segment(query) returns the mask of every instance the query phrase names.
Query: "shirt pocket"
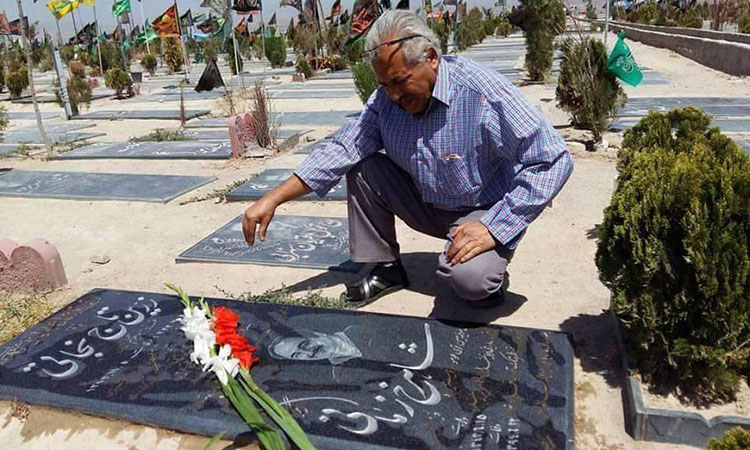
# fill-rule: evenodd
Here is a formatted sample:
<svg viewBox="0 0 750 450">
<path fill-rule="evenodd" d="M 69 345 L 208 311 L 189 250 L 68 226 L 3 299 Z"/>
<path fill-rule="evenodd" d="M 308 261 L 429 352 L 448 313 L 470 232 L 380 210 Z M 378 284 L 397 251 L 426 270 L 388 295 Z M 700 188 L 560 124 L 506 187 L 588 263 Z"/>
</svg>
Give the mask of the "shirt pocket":
<svg viewBox="0 0 750 450">
<path fill-rule="evenodd" d="M 453 153 L 438 157 L 436 162 L 437 168 L 437 190 L 443 196 L 455 199 L 467 199 L 473 195 L 479 188 L 474 179 L 471 162 L 468 154 L 461 154 Z"/>
</svg>

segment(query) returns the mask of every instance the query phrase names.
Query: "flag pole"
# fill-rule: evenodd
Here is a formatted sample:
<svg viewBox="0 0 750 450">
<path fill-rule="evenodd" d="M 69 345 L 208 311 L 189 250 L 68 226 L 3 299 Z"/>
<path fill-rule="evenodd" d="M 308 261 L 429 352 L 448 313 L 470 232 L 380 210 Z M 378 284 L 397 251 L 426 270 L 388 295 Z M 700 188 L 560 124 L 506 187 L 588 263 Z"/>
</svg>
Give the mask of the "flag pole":
<svg viewBox="0 0 750 450">
<path fill-rule="evenodd" d="M 261 34 L 262 52 L 262 56 L 261 60 L 266 57 L 265 48 L 265 23 L 263 17 L 263 13 L 262 0 L 258 0 L 261 7 L 260 11 L 261 27 Z M 263 72 L 265 76 L 266 69 L 266 65 L 264 62 L 263 67 Z"/>
<path fill-rule="evenodd" d="M 71 16 L 74 28 L 74 41 L 77 45 L 78 39 L 78 32 L 75 17 L 75 15 L 74 10 L 76 9 L 71 7 Z"/>
<path fill-rule="evenodd" d="M 139 5 L 140 7 L 141 17 L 141 21 L 144 25 L 145 26 L 146 25 L 146 21 L 142 4 L 142 0 L 138 0 Z M 146 40 L 146 45 L 148 53 L 151 54 L 149 42 L 150 41 Z M 145 29 L 144 32 L 146 31 Z"/>
<path fill-rule="evenodd" d="M 96 34 L 97 34 L 96 39 L 97 52 L 99 61 L 100 71 L 101 75 L 104 76 L 101 51 L 100 40 L 100 35 L 101 37 L 98 21 L 98 16 L 96 7 L 96 3 L 93 4 L 95 18 Z"/>
<path fill-rule="evenodd" d="M 238 56 L 239 54 L 237 46 L 236 34 L 236 30 L 234 28 L 233 19 L 233 15 L 230 10 L 230 16 L 231 22 L 230 26 L 232 27 L 232 35 L 233 49 L 235 69 L 236 76 L 240 77 L 240 83 L 243 90 L 245 90 L 244 79 L 240 72 Z"/>
<path fill-rule="evenodd" d="M 59 24 L 59 20 L 56 16 L 56 24 L 58 35 L 58 46 L 61 47 L 63 46 L 62 36 Z"/>
<path fill-rule="evenodd" d="M 189 81 L 190 68 L 189 59 L 187 53 L 186 47 L 182 38 L 183 34 L 182 29 L 180 17 L 179 10 L 177 6 L 177 0 L 174 1 L 175 13 L 175 20 L 177 21 L 179 34 L 179 39 L 182 47 L 184 60 L 185 64 L 185 80 Z"/>
</svg>

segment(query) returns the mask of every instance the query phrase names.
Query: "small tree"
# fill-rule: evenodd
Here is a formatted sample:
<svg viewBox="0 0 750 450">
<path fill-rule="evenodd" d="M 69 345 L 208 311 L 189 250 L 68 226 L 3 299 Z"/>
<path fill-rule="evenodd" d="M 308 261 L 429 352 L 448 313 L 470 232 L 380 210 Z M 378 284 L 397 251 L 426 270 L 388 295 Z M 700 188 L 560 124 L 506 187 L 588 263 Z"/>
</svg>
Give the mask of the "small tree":
<svg viewBox="0 0 750 450">
<path fill-rule="evenodd" d="M 712 439 L 708 444 L 707 450 L 745 450 L 750 449 L 750 431 L 738 427 L 726 432 L 722 438 L 718 439 Z"/>
<path fill-rule="evenodd" d="M 265 53 L 266 57 L 270 62 L 273 67 L 283 67 L 286 60 L 286 43 L 283 37 L 277 36 L 265 38 Z"/>
<path fill-rule="evenodd" d="M 607 56 L 606 49 L 601 41 L 592 38 L 582 37 L 581 39 L 569 38 L 563 42 L 563 57 L 556 95 L 559 106 L 571 114 L 573 125 L 593 132 L 595 141 L 600 141 L 602 133 L 607 129 L 608 122 L 615 117 L 617 110 L 624 105 L 626 96 L 614 74 L 608 71 L 606 65 Z"/>
<path fill-rule="evenodd" d="M 359 62 L 352 67 L 352 73 L 355 85 L 355 89 L 363 104 L 366 104 L 368 99 L 378 86 L 377 78 L 371 66 L 368 62 Z"/>
<path fill-rule="evenodd" d="M 552 66 L 554 50 L 554 38 L 563 32 L 565 27 L 565 14 L 563 4 L 558 0 L 521 0 L 521 8 L 522 22 L 527 44 L 525 63 L 527 70 L 532 81 L 543 81 L 548 77 Z"/>
<path fill-rule="evenodd" d="M 29 84 L 28 79 L 28 73 L 25 68 L 21 68 L 14 71 L 9 72 L 6 76 L 5 83 L 7 86 L 11 95 L 11 97 L 16 98 L 20 96 L 23 90 L 27 88 Z"/>
<path fill-rule="evenodd" d="M 313 71 L 312 67 L 303 55 L 298 55 L 295 67 L 296 71 L 305 75 L 305 79 L 310 79 L 313 75 Z"/>
<path fill-rule="evenodd" d="M 243 62 L 241 57 L 239 57 L 239 48 L 237 56 L 235 55 L 234 46 L 234 41 L 231 39 L 227 39 L 227 62 L 233 75 L 237 75 L 237 69 L 239 69 L 239 72 L 242 72 L 243 66 Z"/>
<path fill-rule="evenodd" d="M 182 67 L 184 60 L 181 45 L 180 47 L 179 39 L 175 37 L 164 38 L 164 55 L 166 64 L 172 72 L 178 72 Z"/>
<path fill-rule="evenodd" d="M 90 105 L 92 89 L 86 80 L 85 70 L 85 66 L 81 63 L 77 61 L 70 61 L 69 66 L 70 77 L 66 84 L 73 115 L 77 115 L 80 111 L 81 106 L 88 107 Z M 58 87 L 55 91 L 56 102 L 62 106 L 63 102 L 61 93 L 59 87 L 59 83 L 55 83 Z"/>
<path fill-rule="evenodd" d="M 8 125 L 8 121 L 6 109 L 2 106 L 0 106 L 0 142 L 4 141 L 3 140 L 3 132 L 6 130 Z"/>
<path fill-rule="evenodd" d="M 267 148 L 274 144 L 273 140 L 270 98 L 262 80 L 257 80 L 253 87 L 253 101 L 251 110 L 253 130 L 254 136 L 259 146 L 263 148 Z"/>
<path fill-rule="evenodd" d="M 106 72 L 105 77 L 105 85 L 109 88 L 115 90 L 117 100 L 118 99 L 122 99 L 122 93 L 127 92 L 129 96 L 131 94 L 133 82 L 128 73 L 118 68 L 113 68 Z"/>
<path fill-rule="evenodd" d="M 750 161 L 732 140 L 721 134 L 718 128 L 709 128 L 710 118 L 697 108 L 690 107 L 665 113 L 651 113 L 625 133 L 623 147 L 618 156 L 618 184 L 599 230 L 600 239 L 596 256 L 601 279 L 612 290 L 614 310 L 624 327 L 631 364 L 646 381 L 657 387 L 672 389 L 701 403 L 734 398 L 741 373 L 747 374 L 750 369 L 750 204 Z"/>
<path fill-rule="evenodd" d="M 507 37 L 512 31 L 513 27 L 507 17 L 501 17 L 497 20 L 497 24 L 495 32 L 495 36 Z"/>
<path fill-rule="evenodd" d="M 140 63 L 149 73 L 149 74 L 153 76 L 155 72 L 157 65 L 157 60 L 155 56 L 151 54 L 146 54 L 141 58 Z"/>
</svg>

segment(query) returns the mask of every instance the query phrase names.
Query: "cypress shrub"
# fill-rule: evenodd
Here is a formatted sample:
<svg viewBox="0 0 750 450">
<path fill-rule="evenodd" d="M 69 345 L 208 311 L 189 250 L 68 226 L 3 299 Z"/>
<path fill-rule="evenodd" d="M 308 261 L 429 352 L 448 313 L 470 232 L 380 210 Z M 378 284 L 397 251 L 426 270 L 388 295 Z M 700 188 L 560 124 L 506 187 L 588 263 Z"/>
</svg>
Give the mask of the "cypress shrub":
<svg viewBox="0 0 750 450">
<path fill-rule="evenodd" d="M 164 58 L 167 65 L 172 72 L 176 72 L 181 69 L 184 61 L 182 50 L 179 39 L 174 37 L 168 37 L 163 40 L 164 46 Z"/>
<path fill-rule="evenodd" d="M 527 51 L 525 59 L 526 68 L 532 81 L 543 81 L 548 77 L 553 63 L 554 43 L 554 38 L 563 32 L 565 27 L 565 12 L 562 3 L 558 0 L 521 0 L 521 10 L 522 22 L 527 45 Z"/>
<path fill-rule="evenodd" d="M 23 90 L 27 88 L 29 84 L 28 77 L 28 73 L 25 67 L 17 70 L 8 72 L 6 75 L 5 84 L 6 84 L 10 93 L 11 97 L 16 98 L 20 96 Z"/>
<path fill-rule="evenodd" d="M 739 427 L 738 427 L 726 432 L 722 438 L 718 439 L 712 439 L 708 444 L 707 450 L 746 450 L 750 449 L 750 432 Z"/>
<path fill-rule="evenodd" d="M 297 72 L 304 74 L 306 80 L 313 76 L 313 71 L 312 67 L 303 55 L 298 55 L 295 67 Z"/>
<path fill-rule="evenodd" d="M 584 38 L 580 40 L 569 38 L 563 42 L 563 57 L 560 74 L 556 91 L 556 97 L 560 107 L 571 114 L 573 126 L 593 131 L 595 141 L 600 141 L 602 133 L 607 129 L 609 120 L 613 119 L 619 107 L 624 104 L 626 96 L 614 74 L 607 70 L 606 63 L 607 57 L 606 48 L 601 41 L 591 38 Z"/>
<path fill-rule="evenodd" d="M 237 68 L 241 73 L 243 69 L 243 62 L 238 48 L 237 54 L 238 58 L 235 58 L 234 45 L 234 41 L 231 39 L 227 39 L 227 62 L 233 75 L 237 75 Z"/>
<path fill-rule="evenodd" d="M 726 401 L 733 398 L 741 375 L 750 372 L 750 162 L 733 141 L 721 134 L 718 128 L 709 128 L 709 118 L 700 109 L 690 107 L 663 114 L 651 113 L 626 133 L 618 159 L 619 182 L 609 206 L 605 209 L 596 259 L 601 279 L 613 291 L 613 307 L 624 328 L 631 364 L 646 381 L 659 388 L 672 389 L 696 402 Z"/>
<path fill-rule="evenodd" d="M 122 97 L 123 91 L 130 91 L 133 83 L 130 75 L 121 69 L 117 68 L 113 68 L 105 73 L 105 85 L 109 88 L 115 90 L 116 96 L 120 100 Z"/>
<path fill-rule="evenodd" d="M 283 67 L 286 61 L 286 42 L 284 38 L 279 36 L 265 38 L 265 54 L 273 67 Z"/>
<path fill-rule="evenodd" d="M 149 74 L 153 76 L 155 72 L 157 65 L 157 60 L 155 56 L 151 54 L 147 54 L 142 57 L 140 62 L 141 66 L 147 70 Z"/>
<path fill-rule="evenodd" d="M 355 85 L 355 89 L 363 104 L 366 104 L 371 94 L 377 89 L 378 85 L 377 78 L 371 66 L 368 62 L 360 62 L 351 67 Z"/>
<path fill-rule="evenodd" d="M 750 5 L 746 5 L 743 9 L 743 11 L 738 21 L 738 32 L 741 33 L 750 34 Z"/>
</svg>

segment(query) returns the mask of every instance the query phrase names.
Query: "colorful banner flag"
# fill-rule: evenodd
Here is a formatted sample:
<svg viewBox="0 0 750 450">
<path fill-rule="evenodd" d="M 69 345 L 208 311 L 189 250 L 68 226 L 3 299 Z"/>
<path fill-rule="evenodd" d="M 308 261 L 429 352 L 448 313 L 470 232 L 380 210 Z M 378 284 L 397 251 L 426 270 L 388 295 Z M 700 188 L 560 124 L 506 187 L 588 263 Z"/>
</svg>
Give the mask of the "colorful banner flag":
<svg viewBox="0 0 750 450">
<path fill-rule="evenodd" d="M 355 40 L 367 32 L 376 19 L 380 16 L 382 11 L 377 1 L 378 0 L 356 0 L 353 8 L 350 28 L 349 41 Z"/>
<path fill-rule="evenodd" d="M 10 34 L 13 35 L 21 36 L 22 32 L 21 23 L 19 19 L 15 19 L 9 23 Z M 31 31 L 29 26 L 28 17 L 24 15 L 23 22 L 24 27 L 27 31 L 28 37 L 30 39 L 34 36 L 31 36 Z"/>
<path fill-rule="evenodd" d="M 249 13 L 254 11 L 258 11 L 262 9 L 262 2 L 259 0 L 232 0 L 232 4 L 231 9 L 239 13 Z"/>
<path fill-rule="evenodd" d="M 617 76 L 622 81 L 634 87 L 638 86 L 642 80 L 643 76 L 633 57 L 632 53 L 629 48 L 625 43 L 626 32 L 622 31 L 618 35 L 618 39 L 611 53 L 608 58 L 606 65 L 608 70 Z"/>
<path fill-rule="evenodd" d="M 182 15 L 181 15 L 180 19 L 180 23 L 183 28 L 189 28 L 193 26 L 194 24 L 194 19 L 190 8 L 188 11 Z"/>
<path fill-rule="evenodd" d="M 181 34 L 177 16 L 176 4 L 174 4 L 152 22 L 152 27 L 155 33 L 161 37 L 166 36 L 178 36 Z"/>
<path fill-rule="evenodd" d="M 330 15 L 327 20 L 333 20 L 333 18 L 340 15 L 341 13 L 341 0 L 336 0 L 333 4 L 330 11 Z"/>
<path fill-rule="evenodd" d="M 114 0 L 112 10 L 114 17 L 118 17 L 127 12 L 131 12 L 131 7 L 130 0 Z"/>
<path fill-rule="evenodd" d="M 9 35 L 11 34 L 10 25 L 6 15 L 4 11 L 0 12 L 0 35 Z"/>
<path fill-rule="evenodd" d="M 234 30 L 237 34 L 244 35 L 247 33 L 247 24 L 244 16 L 234 28 Z"/>
<path fill-rule="evenodd" d="M 280 3 L 280 7 L 287 6 L 293 7 L 294 8 L 301 12 L 303 11 L 302 0 L 281 0 Z"/>
<path fill-rule="evenodd" d="M 144 31 L 137 36 L 137 41 L 140 43 L 146 43 L 151 42 L 158 39 L 158 35 L 154 31 L 147 21 L 144 25 Z"/>
<path fill-rule="evenodd" d="M 52 0 L 46 4 L 46 6 L 56 19 L 59 20 L 73 10 L 73 3 L 65 0 Z"/>
</svg>

